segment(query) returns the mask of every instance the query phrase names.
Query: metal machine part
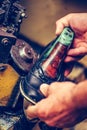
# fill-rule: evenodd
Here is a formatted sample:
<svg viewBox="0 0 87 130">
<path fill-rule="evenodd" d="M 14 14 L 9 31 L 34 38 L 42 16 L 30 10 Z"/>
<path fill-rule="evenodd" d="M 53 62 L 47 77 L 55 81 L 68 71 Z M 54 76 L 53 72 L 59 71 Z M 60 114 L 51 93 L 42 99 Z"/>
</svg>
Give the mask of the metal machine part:
<svg viewBox="0 0 87 130">
<path fill-rule="evenodd" d="M 23 18 L 27 17 L 26 16 L 25 11 L 26 13 L 26 9 L 22 6 L 18 0 L 14 1 L 15 0 L 3 0 L 2 2 L 1 0 L 0 7 L 0 22 L 2 26 L 6 27 L 7 31 L 7 32 L 16 34 L 17 33 L 18 33 L 20 29 L 20 25 L 22 22 Z"/>
<path fill-rule="evenodd" d="M 20 116 L 10 116 L 3 114 L 5 113 L 1 114 L 0 112 L 0 130 L 10 130 L 14 129 L 15 125 L 19 122 L 20 118 Z"/>
<path fill-rule="evenodd" d="M 9 114 L 19 113 L 17 112 L 19 108 L 22 109 L 22 103 L 19 105 L 23 98 L 21 97 L 20 96 L 19 83 L 21 78 L 30 70 L 32 66 L 35 62 L 37 58 L 37 55 L 33 48 L 27 42 L 20 38 L 19 40 L 17 33 L 18 34 L 19 34 L 20 26 L 24 17 L 25 17 L 25 8 L 20 4 L 19 0 L 1 0 L 0 3 L 0 108 L 3 107 L 5 111 Z"/>
<path fill-rule="evenodd" d="M 20 30 L 20 26 L 22 22 L 23 18 L 27 17 L 25 16 L 26 14 L 25 15 L 26 9 L 20 4 L 19 0 L 1 0 L 0 3 L 0 63 L 7 63 L 8 61 L 8 60 L 10 53 L 9 53 L 12 46 L 13 45 L 16 43 L 17 36 Z"/>
<path fill-rule="evenodd" d="M 12 66 L 17 70 L 17 73 L 18 71 L 20 75 L 23 75 L 28 73 L 31 68 L 38 58 L 38 55 L 34 50 L 28 43 L 23 40 L 19 39 L 17 39 L 16 44 L 12 46 L 12 47 L 10 51 L 11 57 L 13 61 L 11 62 L 14 62 Z"/>
<path fill-rule="evenodd" d="M 23 113 L 23 97 L 21 96 L 19 87 L 20 79 L 23 78 L 24 75 L 29 72 L 32 66 L 36 61 L 38 57 L 38 56 L 32 47 L 24 40 L 20 38 L 20 39 L 18 38 L 20 29 L 20 26 L 22 22 L 23 18 L 27 17 L 26 16 L 25 11 L 26 13 L 26 9 L 20 4 L 19 0 L 1 0 L 0 3 L 0 130 L 11 130 L 16 128 L 16 125 L 18 121 L 20 125 L 20 116 L 24 116 Z M 25 122 L 21 123 L 20 130 L 21 130 L 22 124 Z M 31 122 L 30 125 L 31 127 Z M 19 126 L 18 129 L 19 130 Z"/>
<path fill-rule="evenodd" d="M 0 63 L 7 63 L 8 62 L 8 58 L 10 50 L 11 49 L 12 45 L 14 45 L 16 41 L 16 37 L 12 34 L 10 32 L 10 34 L 4 31 L 2 27 L 0 30 Z"/>
</svg>

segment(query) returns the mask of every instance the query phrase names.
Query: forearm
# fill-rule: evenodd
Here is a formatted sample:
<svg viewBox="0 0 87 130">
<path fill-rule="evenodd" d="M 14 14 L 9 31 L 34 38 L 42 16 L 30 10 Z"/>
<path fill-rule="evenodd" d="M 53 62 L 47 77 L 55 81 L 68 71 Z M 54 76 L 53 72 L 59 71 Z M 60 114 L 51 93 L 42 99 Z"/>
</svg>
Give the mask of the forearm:
<svg viewBox="0 0 87 130">
<path fill-rule="evenodd" d="M 76 104 L 77 108 L 80 109 L 87 109 L 87 80 L 86 80 L 84 81 L 83 81 L 76 85 L 75 90 L 74 88 L 73 96 L 74 98 L 73 99 Z"/>
</svg>

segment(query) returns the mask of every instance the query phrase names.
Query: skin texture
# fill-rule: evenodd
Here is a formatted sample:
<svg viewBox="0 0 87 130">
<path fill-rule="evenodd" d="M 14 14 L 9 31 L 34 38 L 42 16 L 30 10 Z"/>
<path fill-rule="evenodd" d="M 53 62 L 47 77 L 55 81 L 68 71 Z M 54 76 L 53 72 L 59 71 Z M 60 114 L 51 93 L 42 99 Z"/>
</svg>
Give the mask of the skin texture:
<svg viewBox="0 0 87 130">
<path fill-rule="evenodd" d="M 50 126 L 55 126 L 59 128 L 59 127 L 61 128 L 70 127 L 87 118 L 87 99 L 86 101 L 87 95 L 87 80 L 84 81 L 77 84 L 70 82 L 55 82 L 49 85 L 47 84 L 42 84 L 40 87 L 41 92 L 45 95 L 46 98 L 42 100 L 35 105 L 34 106 L 30 106 L 25 110 L 27 117 L 36 118 L 38 118 L 43 121 Z M 64 17 L 60 19 L 56 22 L 56 35 L 59 35 L 62 31 L 65 26 L 69 26 L 74 30 L 75 34 L 75 38 L 71 48 L 68 52 L 66 57 L 65 62 L 66 63 L 70 65 L 70 62 L 72 62 L 76 61 L 80 59 L 87 54 L 87 13 L 76 13 L 74 14 L 69 14 Z M 67 70 L 67 66 L 66 68 L 65 75 L 67 75 L 70 71 L 71 70 Z M 72 66 L 71 67 L 72 69 Z"/>
</svg>

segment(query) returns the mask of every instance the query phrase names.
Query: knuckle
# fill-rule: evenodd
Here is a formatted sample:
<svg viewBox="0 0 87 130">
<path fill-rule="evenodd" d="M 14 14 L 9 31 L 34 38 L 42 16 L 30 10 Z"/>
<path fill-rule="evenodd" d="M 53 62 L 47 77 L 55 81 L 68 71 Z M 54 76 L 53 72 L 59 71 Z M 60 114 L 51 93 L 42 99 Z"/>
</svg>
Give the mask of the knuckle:
<svg viewBox="0 0 87 130">
<path fill-rule="evenodd" d="M 38 115 L 40 119 L 47 119 L 48 117 L 48 113 L 47 113 L 45 108 L 43 109 L 44 108 L 38 110 Z"/>
<path fill-rule="evenodd" d="M 74 15 L 74 13 L 69 13 L 68 16 L 70 17 Z"/>
<path fill-rule="evenodd" d="M 73 15 L 76 15 L 73 13 L 69 13 L 67 16 L 69 20 L 72 19 Z"/>
<path fill-rule="evenodd" d="M 55 89 L 56 86 L 58 86 L 58 82 L 54 82 L 50 84 L 50 88 L 53 89 Z"/>
<path fill-rule="evenodd" d="M 58 24 L 59 20 L 57 20 L 56 22 L 56 26 Z"/>
</svg>

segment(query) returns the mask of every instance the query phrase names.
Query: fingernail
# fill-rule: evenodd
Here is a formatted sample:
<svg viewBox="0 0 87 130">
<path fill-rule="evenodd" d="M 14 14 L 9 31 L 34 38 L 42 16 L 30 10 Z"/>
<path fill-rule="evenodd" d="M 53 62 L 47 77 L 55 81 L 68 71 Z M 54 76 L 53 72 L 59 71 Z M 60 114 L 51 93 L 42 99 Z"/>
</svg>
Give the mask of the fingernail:
<svg viewBox="0 0 87 130">
<path fill-rule="evenodd" d="M 44 83 L 44 85 L 43 83 L 40 87 L 40 90 L 46 97 L 48 93 L 48 89 L 49 85 Z"/>
</svg>

